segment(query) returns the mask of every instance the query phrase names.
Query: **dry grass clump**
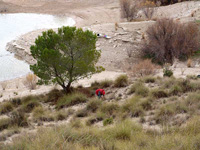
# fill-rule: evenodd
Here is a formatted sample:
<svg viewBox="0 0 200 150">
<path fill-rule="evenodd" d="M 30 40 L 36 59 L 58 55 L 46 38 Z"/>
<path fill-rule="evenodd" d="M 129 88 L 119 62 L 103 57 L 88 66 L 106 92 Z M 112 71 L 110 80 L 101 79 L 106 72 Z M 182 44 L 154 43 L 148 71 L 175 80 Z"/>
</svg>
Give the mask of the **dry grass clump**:
<svg viewBox="0 0 200 150">
<path fill-rule="evenodd" d="M 63 111 L 61 110 L 57 112 L 54 114 L 54 119 L 58 121 L 64 120 L 68 118 L 71 114 L 72 113 L 68 110 L 69 111 Z"/>
<path fill-rule="evenodd" d="M 181 102 L 177 102 L 175 103 L 167 104 L 162 107 L 156 111 L 156 114 L 154 119 L 155 119 L 157 123 L 164 124 L 170 124 L 170 122 L 173 118 L 175 115 L 180 114 L 187 113 L 188 111 L 189 110 L 187 105 L 184 104 L 186 103 Z"/>
<path fill-rule="evenodd" d="M 145 83 L 155 83 L 156 82 L 156 78 L 152 76 L 145 76 L 147 77 L 143 77 L 145 78 L 143 79 Z"/>
<path fill-rule="evenodd" d="M 157 65 L 152 63 L 153 62 L 149 59 L 144 59 L 146 60 L 142 60 L 137 64 L 132 67 L 132 73 L 129 74 L 132 74 L 134 76 L 142 76 L 155 75 L 158 70 L 159 69 L 161 68 Z"/>
<path fill-rule="evenodd" d="M 2 118 L 4 119 L 0 119 L 0 131 L 1 131 L 8 128 L 11 124 L 11 119 L 9 118 Z"/>
<path fill-rule="evenodd" d="M 81 109 L 76 112 L 76 117 L 84 117 L 88 116 L 88 110 L 85 108 Z"/>
<path fill-rule="evenodd" d="M 75 129 L 83 127 L 83 125 L 80 119 L 73 119 L 72 121 L 71 119 L 70 126 L 73 128 L 77 128 Z"/>
<path fill-rule="evenodd" d="M 54 115 L 57 115 L 57 112 L 56 114 L 52 114 L 49 110 L 45 109 L 41 106 L 37 106 L 39 107 L 35 107 L 33 111 L 33 118 L 34 122 L 45 121 L 49 121 L 47 122 L 52 121 L 56 120 L 55 119 Z"/>
<path fill-rule="evenodd" d="M 140 98 L 136 96 L 137 97 L 133 97 L 126 101 L 122 106 L 122 112 L 130 114 L 128 115 L 132 117 L 137 117 L 145 115 L 144 114 L 144 110 L 141 102 L 141 98 Z"/>
<path fill-rule="evenodd" d="M 88 111 L 95 112 L 96 112 L 97 109 L 101 107 L 102 103 L 102 101 L 98 99 L 92 99 L 90 100 L 89 100 L 86 107 Z"/>
<path fill-rule="evenodd" d="M 113 81 L 112 80 L 104 79 L 106 80 L 99 81 L 95 81 L 91 83 L 91 89 L 105 88 L 110 87 L 113 83 Z"/>
<path fill-rule="evenodd" d="M 26 101 L 23 101 L 23 103 L 20 108 L 20 110 L 26 112 L 26 113 L 30 113 L 34 108 L 40 106 L 41 105 L 39 101 L 37 99 L 33 98 L 30 99 Z"/>
<path fill-rule="evenodd" d="M 101 81 L 100 84 L 101 87 L 104 88 L 110 87 L 113 83 L 113 81 L 111 80 L 106 79 L 106 80 Z"/>
<path fill-rule="evenodd" d="M 119 112 L 120 108 L 120 106 L 118 104 L 114 103 L 103 103 L 101 107 L 100 106 L 100 111 L 110 116 L 114 116 Z"/>
<path fill-rule="evenodd" d="M 200 95 L 198 90 L 197 92 L 189 94 L 189 96 L 187 97 L 185 101 L 185 106 L 186 104 L 188 108 L 191 113 L 199 112 L 198 111 L 198 110 L 200 107 Z"/>
<path fill-rule="evenodd" d="M 31 90 L 32 90 L 36 89 L 37 81 L 37 76 L 31 73 L 29 73 L 26 77 L 26 78 L 24 82 L 25 87 L 26 86 Z"/>
<path fill-rule="evenodd" d="M 24 127 L 28 126 L 28 122 L 26 114 L 19 110 L 15 110 L 10 114 L 11 122 L 13 126 Z"/>
<path fill-rule="evenodd" d="M 138 81 L 139 82 L 134 83 L 131 87 L 128 93 L 131 94 L 131 93 L 135 93 L 136 95 L 145 97 L 148 96 L 149 90 L 142 82 Z"/>
<path fill-rule="evenodd" d="M 161 98 L 168 97 L 168 93 L 164 90 L 159 88 L 157 89 L 155 89 L 151 91 L 151 95 L 155 98 Z"/>
<path fill-rule="evenodd" d="M 99 113 L 97 114 L 96 115 L 91 117 L 86 121 L 86 125 L 89 126 L 90 126 L 98 122 L 103 120 L 105 116 L 105 114 Z"/>
<path fill-rule="evenodd" d="M 72 106 L 78 104 L 87 102 L 88 98 L 83 94 L 79 93 L 73 93 L 68 95 L 67 95 L 59 99 L 56 104 L 56 108 L 60 109 L 60 108 Z"/>
<path fill-rule="evenodd" d="M 0 106 L 0 114 L 4 114 L 10 112 L 14 109 L 14 107 L 12 103 L 13 102 L 8 101 L 7 102 L 3 102 Z"/>
<path fill-rule="evenodd" d="M 153 102 L 152 98 L 148 98 L 150 97 L 146 98 L 142 100 L 141 101 L 139 104 L 141 106 L 143 110 L 147 111 L 152 109 L 152 102 Z"/>
<path fill-rule="evenodd" d="M 109 133 L 111 137 L 116 140 L 121 140 L 130 141 L 133 135 L 134 135 L 138 132 L 141 132 L 142 130 L 143 129 L 139 126 L 132 123 L 131 121 L 125 120 L 125 121 L 114 126 L 114 127 L 104 131 L 108 132 L 108 135 Z"/>
<path fill-rule="evenodd" d="M 124 87 L 128 85 L 128 76 L 126 75 L 120 75 L 119 78 L 118 76 L 114 82 L 114 86 L 117 87 Z"/>
<path fill-rule="evenodd" d="M 64 96 L 64 92 L 60 90 L 55 89 L 51 90 L 47 95 L 45 95 L 44 99 L 43 97 L 44 102 L 49 102 L 54 105 L 60 98 Z"/>
<path fill-rule="evenodd" d="M 166 105 L 162 107 L 157 111 L 154 119 L 155 119 L 157 123 L 161 124 L 165 124 L 169 122 L 169 121 L 172 117 L 173 116 L 176 114 L 176 106 L 173 104 L 169 105 L 171 104 L 167 105 Z"/>
</svg>

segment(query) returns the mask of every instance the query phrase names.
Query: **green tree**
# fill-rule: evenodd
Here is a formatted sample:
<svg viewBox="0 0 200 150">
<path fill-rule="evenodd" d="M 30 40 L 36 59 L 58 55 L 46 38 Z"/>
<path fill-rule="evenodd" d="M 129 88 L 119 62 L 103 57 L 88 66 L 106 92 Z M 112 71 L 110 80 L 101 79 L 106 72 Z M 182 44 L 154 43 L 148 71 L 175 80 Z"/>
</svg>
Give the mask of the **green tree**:
<svg viewBox="0 0 200 150">
<path fill-rule="evenodd" d="M 52 30 L 49 30 L 45 32 L 35 40 L 35 45 L 30 46 L 32 56 L 37 60 L 36 64 L 30 66 L 30 68 L 40 79 L 37 84 L 45 84 L 56 83 L 63 87 L 64 92 L 69 92 L 72 83 L 82 78 L 89 77 L 93 74 L 103 71 L 105 69 L 101 66 L 94 66 L 97 62 L 101 55 L 101 52 L 96 50 L 96 46 L 97 36 L 90 31 L 84 31 L 81 29 L 76 29 L 76 27 L 63 27 L 58 29 L 58 33 Z"/>
</svg>

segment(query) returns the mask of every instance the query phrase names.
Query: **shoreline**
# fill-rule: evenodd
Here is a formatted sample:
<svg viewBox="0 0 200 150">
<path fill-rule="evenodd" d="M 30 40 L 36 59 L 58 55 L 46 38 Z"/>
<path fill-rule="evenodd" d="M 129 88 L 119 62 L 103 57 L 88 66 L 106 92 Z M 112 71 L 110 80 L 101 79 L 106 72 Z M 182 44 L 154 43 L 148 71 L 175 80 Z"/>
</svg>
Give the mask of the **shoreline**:
<svg viewBox="0 0 200 150">
<path fill-rule="evenodd" d="M 138 45 L 141 40 L 143 34 L 147 27 L 152 24 L 150 21 L 130 22 L 120 22 L 119 6 L 117 1 L 111 0 L 96 0 L 86 1 L 80 2 L 80 0 L 71 1 L 68 3 L 69 5 L 63 3 L 55 2 L 55 6 L 60 6 L 52 10 L 52 2 L 44 2 L 44 5 L 41 1 L 41 6 L 33 6 L 25 1 L 22 7 L 20 2 L 17 6 L 16 3 L 21 0 L 16 0 L 13 5 L 10 0 L 4 0 L 10 2 L 8 3 L 3 2 L 8 10 L 10 10 L 4 14 L 19 13 L 30 13 L 39 14 L 58 15 L 69 17 L 75 20 L 76 23 L 75 26 L 80 27 L 86 27 L 91 28 L 91 30 L 111 37 L 111 39 L 100 38 L 97 42 L 97 48 L 103 51 L 100 61 L 97 65 L 102 65 L 108 71 L 99 78 L 102 79 L 106 79 L 110 72 L 118 74 L 125 71 L 119 68 L 126 67 L 127 53 L 127 48 L 132 44 L 136 45 L 136 50 Z M 187 18 L 188 14 L 196 9 L 195 2 L 185 2 L 187 3 L 174 4 L 174 5 L 158 8 L 160 9 L 158 15 L 162 14 L 162 10 L 166 10 L 169 14 L 177 20 L 180 18 L 187 21 L 187 19 L 196 19 L 191 17 Z M 4 96 L 0 98 L 0 101 L 7 99 L 9 99 L 9 95 L 11 95 L 10 97 L 17 96 L 12 93 L 19 91 L 18 94 L 26 95 L 28 90 L 22 86 L 22 89 L 18 89 L 14 88 L 12 89 L 8 89 L 8 92 Z M 3 82 L 12 82 L 12 86 L 15 87 L 17 82 L 21 82 L 25 79 L 25 75 L 20 77 L 5 81 L 1 81 L 0 84 Z M 179 10 L 185 7 L 188 3 L 191 8 L 186 14 L 182 14 Z M 192 73 L 198 72 L 198 69 L 192 67 L 191 72 Z M 119 23 L 119 27 L 117 31 L 115 29 L 115 23 Z M 180 77 L 179 70 L 175 71 L 175 75 Z M 194 14 L 198 19 L 199 10 Z M 0 86 L 0 94 L 5 93 Z M 137 58 L 133 60 L 136 64 L 138 60 Z M 174 11 L 179 14 L 174 15 Z M 171 12 L 171 7 L 173 8 L 173 12 Z M 41 10 L 38 8 L 43 8 L 45 9 Z M 40 88 L 35 91 L 40 91 Z M 2 2 L 2 0 L 0 0 L 0 5 Z M 23 57 L 20 58 L 24 61 Z M 176 7 L 180 7 L 178 10 Z M 36 32 L 35 30 L 30 32 Z M 16 42 L 19 39 L 15 39 Z M 23 56 L 20 53 L 19 56 Z M 29 34 L 28 32 L 24 35 Z M 113 75 L 111 78 L 114 79 Z M 15 8 L 12 10 L 13 6 Z M 176 69 L 179 69 L 182 67 L 180 67 Z M 190 69 L 188 69 L 188 70 L 190 73 Z M 200 2 L 196 3 L 200 4 Z"/>
</svg>

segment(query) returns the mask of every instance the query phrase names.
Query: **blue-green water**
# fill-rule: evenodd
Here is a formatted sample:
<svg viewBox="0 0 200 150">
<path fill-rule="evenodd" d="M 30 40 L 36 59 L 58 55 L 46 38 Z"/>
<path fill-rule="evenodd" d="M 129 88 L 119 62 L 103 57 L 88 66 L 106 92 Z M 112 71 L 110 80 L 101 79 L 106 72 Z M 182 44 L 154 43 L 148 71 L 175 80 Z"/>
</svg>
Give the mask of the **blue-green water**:
<svg viewBox="0 0 200 150">
<path fill-rule="evenodd" d="M 72 18 L 55 16 L 50 15 L 30 14 L 18 13 L 20 14 L 0 14 L 0 81 L 11 79 L 25 75 L 29 72 L 30 72 L 29 67 L 29 65 L 24 62 L 14 58 L 14 55 L 8 52 L 5 48 L 7 43 L 21 35 L 34 30 L 47 28 L 45 29 L 54 28 L 55 28 L 63 26 L 72 26 L 76 23 L 75 22 Z"/>
</svg>

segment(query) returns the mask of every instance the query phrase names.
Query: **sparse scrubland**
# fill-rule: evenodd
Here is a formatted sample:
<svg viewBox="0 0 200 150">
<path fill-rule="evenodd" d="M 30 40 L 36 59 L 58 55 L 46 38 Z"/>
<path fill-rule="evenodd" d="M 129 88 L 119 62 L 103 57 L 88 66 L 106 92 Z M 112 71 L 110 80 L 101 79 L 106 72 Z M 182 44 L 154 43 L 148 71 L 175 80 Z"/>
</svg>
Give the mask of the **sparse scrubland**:
<svg viewBox="0 0 200 150">
<path fill-rule="evenodd" d="M 101 83 L 97 82 L 88 88 L 80 87 L 74 88 L 73 93 L 66 95 L 64 91 L 54 90 L 46 95 L 32 96 L 6 101 L 1 103 L 1 113 L 4 117 L 0 121 L 0 129 L 2 132 L 0 138 L 2 142 L 12 135 L 19 134 L 18 138 L 13 138 L 13 143 L 5 146 L 2 143 L 1 149 L 53 149 L 57 148 L 64 149 L 105 149 L 109 150 L 120 149 L 120 150 L 133 149 L 199 149 L 199 123 L 200 81 L 198 78 L 193 78 L 190 76 L 186 79 L 177 79 L 173 77 L 158 77 L 148 76 L 134 80 L 128 79 L 124 75 L 113 81 L 108 81 L 105 91 L 107 92 L 105 100 L 98 99 L 94 96 L 94 88 L 98 85 L 105 85 L 106 80 Z M 121 95 L 130 95 L 125 99 L 111 98 L 109 97 L 122 89 Z M 35 133 L 29 134 L 24 137 L 20 135 L 24 135 L 23 129 L 31 129 L 33 126 L 39 130 Z M 46 128 L 45 123 L 54 124 L 53 128 Z M 59 125 L 59 122 L 65 123 Z M 93 94 L 87 95 L 88 92 Z M 128 80 L 126 83 L 124 79 Z M 115 84 L 124 86 L 117 86 Z"/>
<path fill-rule="evenodd" d="M 148 27 L 147 32 L 142 36 L 140 51 L 140 61 L 131 66 L 126 75 L 122 75 L 114 80 L 105 80 L 92 82 L 90 87 L 84 87 L 80 85 L 77 87 L 71 87 L 72 82 L 84 77 L 87 77 L 94 73 L 104 70 L 104 68 L 95 66 L 100 56 L 101 51 L 96 50 L 96 35 L 89 31 L 84 31 L 80 29 L 65 27 L 59 29 L 57 33 L 52 30 L 45 32 L 36 39 L 36 44 L 31 47 L 32 53 L 37 60 L 37 64 L 32 65 L 32 69 L 36 75 L 40 77 L 39 81 L 41 84 L 58 83 L 62 88 L 62 90 L 55 89 L 46 94 L 15 98 L 0 103 L 0 149 L 5 150 L 53 150 L 57 149 L 70 150 L 147 150 L 200 150 L 200 144 L 200 79 L 195 75 L 191 75 L 184 78 L 175 78 L 171 67 L 174 63 L 176 59 L 183 61 L 187 61 L 187 67 L 191 67 L 193 57 L 199 57 L 200 38 L 198 22 L 182 23 L 172 19 L 166 18 L 154 18 L 155 23 Z M 121 12 L 121 17 L 127 19 L 127 21 L 136 21 L 139 10 L 142 10 L 148 20 L 152 20 L 155 7 L 177 3 L 177 0 L 172 1 L 164 0 L 145 0 L 132 4 L 132 0 L 120 0 Z M 36 76 L 31 74 L 27 79 L 28 87 L 33 90 L 36 86 Z M 99 88 L 105 89 L 106 94 L 105 98 L 99 99 L 95 96 L 95 90 Z M 157 72 L 163 69 L 163 77 L 156 76 Z M 6 85 L 2 85 L 2 89 L 6 90 Z M 115 23 L 115 28 L 120 27 Z M 79 49 L 82 52 L 80 57 L 79 53 Z"/>
</svg>

